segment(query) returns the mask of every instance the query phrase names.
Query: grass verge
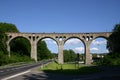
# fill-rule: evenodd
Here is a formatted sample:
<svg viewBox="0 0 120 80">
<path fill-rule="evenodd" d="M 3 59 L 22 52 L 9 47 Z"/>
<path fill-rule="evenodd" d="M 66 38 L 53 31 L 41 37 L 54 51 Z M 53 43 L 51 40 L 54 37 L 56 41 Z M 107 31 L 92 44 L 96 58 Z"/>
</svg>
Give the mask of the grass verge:
<svg viewBox="0 0 120 80">
<path fill-rule="evenodd" d="M 60 65 L 55 62 L 53 62 L 49 64 L 40 68 L 40 70 L 41 70 L 45 72 L 53 73 L 66 74 L 71 75 L 69 74 L 74 75 L 76 75 L 79 74 L 77 75 L 82 74 L 89 74 L 98 72 L 102 71 L 96 66 L 87 66 L 83 64 L 76 65 L 74 64 L 66 64 L 68 63 Z"/>
</svg>

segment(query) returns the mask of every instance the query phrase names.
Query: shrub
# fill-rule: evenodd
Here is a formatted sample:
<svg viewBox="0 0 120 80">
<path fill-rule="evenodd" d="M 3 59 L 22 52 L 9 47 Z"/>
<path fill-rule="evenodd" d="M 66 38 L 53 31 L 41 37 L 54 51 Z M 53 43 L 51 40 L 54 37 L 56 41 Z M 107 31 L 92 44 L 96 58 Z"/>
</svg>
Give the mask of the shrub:
<svg viewBox="0 0 120 80">
<path fill-rule="evenodd" d="M 102 59 L 95 62 L 97 65 L 105 65 L 109 66 L 114 65 L 120 65 L 120 54 L 118 53 L 116 53 L 112 54 L 114 53 L 106 55 L 103 59 Z"/>
</svg>

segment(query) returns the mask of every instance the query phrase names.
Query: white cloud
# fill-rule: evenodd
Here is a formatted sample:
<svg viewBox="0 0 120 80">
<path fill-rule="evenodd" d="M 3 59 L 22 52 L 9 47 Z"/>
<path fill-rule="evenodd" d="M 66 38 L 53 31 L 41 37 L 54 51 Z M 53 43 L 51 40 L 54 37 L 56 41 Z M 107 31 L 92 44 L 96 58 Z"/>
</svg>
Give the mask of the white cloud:
<svg viewBox="0 0 120 80">
<path fill-rule="evenodd" d="M 57 43 L 53 40 L 49 38 L 44 39 L 42 40 L 49 44 L 55 44 Z"/>
<path fill-rule="evenodd" d="M 98 51 L 99 49 L 95 47 L 94 48 L 90 48 L 91 51 Z"/>
<path fill-rule="evenodd" d="M 106 40 L 102 41 L 98 41 L 94 40 L 92 42 L 93 45 L 97 45 L 106 44 Z"/>
<path fill-rule="evenodd" d="M 77 47 L 74 49 L 76 53 L 84 53 L 84 47 Z"/>
<path fill-rule="evenodd" d="M 67 41 L 66 44 L 71 45 L 80 43 L 82 42 L 78 39 L 71 39 Z"/>
</svg>

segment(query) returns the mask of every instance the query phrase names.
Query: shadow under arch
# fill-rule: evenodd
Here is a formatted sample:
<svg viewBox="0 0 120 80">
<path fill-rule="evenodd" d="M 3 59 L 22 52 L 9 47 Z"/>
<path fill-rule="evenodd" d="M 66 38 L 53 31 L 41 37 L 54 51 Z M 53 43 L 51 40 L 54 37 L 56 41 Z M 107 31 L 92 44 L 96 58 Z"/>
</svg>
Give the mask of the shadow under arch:
<svg viewBox="0 0 120 80">
<path fill-rule="evenodd" d="M 78 41 L 78 42 L 75 42 L 75 45 L 74 46 L 76 45 L 79 45 L 79 46 L 76 46 L 76 48 L 74 49 L 74 50 L 76 54 L 79 54 L 80 57 L 80 61 L 81 63 L 85 63 L 85 44 L 84 41 L 81 38 L 73 36 L 66 39 L 64 42 L 64 49 L 67 42 L 68 41 L 73 39 L 74 40 L 75 39 L 75 41 Z M 77 49 L 80 49 L 78 51 L 75 51 L 75 49 L 77 50 Z M 81 52 L 79 51 L 81 49 L 81 50 L 84 50 Z M 74 44 L 74 42 L 73 43 Z M 72 45 L 71 46 L 72 46 Z M 79 51 L 79 52 L 78 51 Z"/>
<path fill-rule="evenodd" d="M 30 57 L 31 49 L 31 44 L 29 39 L 23 36 L 15 36 L 17 37 L 13 37 L 13 38 L 9 40 L 10 52 L 10 53 L 13 52 L 20 53 L 22 55 L 26 55 Z"/>
</svg>

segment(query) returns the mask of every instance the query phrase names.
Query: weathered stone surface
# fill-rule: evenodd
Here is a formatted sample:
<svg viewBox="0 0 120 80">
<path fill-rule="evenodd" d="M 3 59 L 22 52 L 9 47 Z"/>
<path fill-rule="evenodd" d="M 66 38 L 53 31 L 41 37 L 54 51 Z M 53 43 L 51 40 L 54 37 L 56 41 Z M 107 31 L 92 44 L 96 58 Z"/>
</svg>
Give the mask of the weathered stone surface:
<svg viewBox="0 0 120 80">
<path fill-rule="evenodd" d="M 37 62 L 37 45 L 38 41 L 43 39 L 46 38 L 50 38 L 54 40 L 54 42 L 55 40 L 58 46 L 58 63 L 62 64 L 64 63 L 63 58 L 63 47 L 65 43 L 68 39 L 75 38 L 76 38 L 80 39 L 83 43 L 85 47 L 85 64 L 89 64 L 91 63 L 90 48 L 90 43 L 95 39 L 99 37 L 105 38 L 107 40 L 108 38 L 111 34 L 111 32 L 99 32 L 95 33 L 94 32 L 90 33 L 6 33 L 8 37 L 7 45 L 8 49 L 7 47 L 9 54 L 10 57 L 10 48 L 9 43 L 10 43 L 12 39 L 19 37 L 21 37 L 25 38 L 30 41 L 31 47 L 31 58 L 35 59 Z"/>
</svg>

